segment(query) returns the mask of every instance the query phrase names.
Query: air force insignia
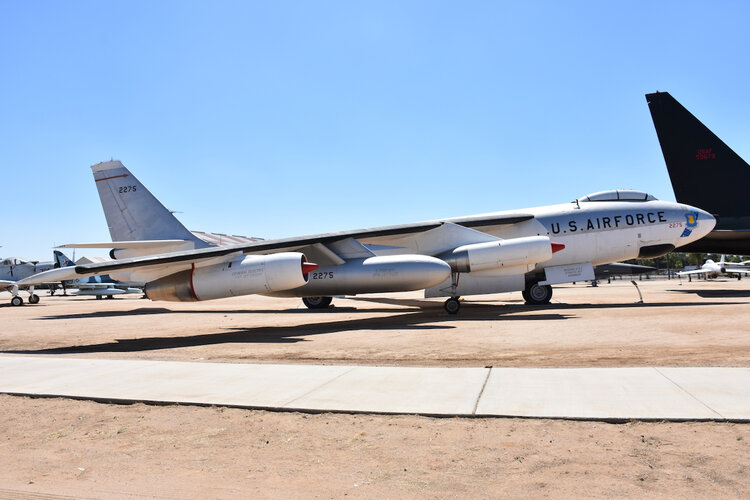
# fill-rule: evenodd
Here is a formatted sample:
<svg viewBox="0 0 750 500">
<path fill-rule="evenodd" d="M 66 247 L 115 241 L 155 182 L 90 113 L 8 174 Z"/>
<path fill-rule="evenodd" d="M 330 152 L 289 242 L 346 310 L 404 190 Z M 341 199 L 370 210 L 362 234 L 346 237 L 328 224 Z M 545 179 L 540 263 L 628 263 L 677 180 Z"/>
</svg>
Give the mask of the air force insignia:
<svg viewBox="0 0 750 500">
<path fill-rule="evenodd" d="M 685 214 L 686 220 L 686 227 L 680 237 L 687 237 L 691 234 L 693 229 L 698 225 L 698 212 L 689 212 Z"/>
</svg>

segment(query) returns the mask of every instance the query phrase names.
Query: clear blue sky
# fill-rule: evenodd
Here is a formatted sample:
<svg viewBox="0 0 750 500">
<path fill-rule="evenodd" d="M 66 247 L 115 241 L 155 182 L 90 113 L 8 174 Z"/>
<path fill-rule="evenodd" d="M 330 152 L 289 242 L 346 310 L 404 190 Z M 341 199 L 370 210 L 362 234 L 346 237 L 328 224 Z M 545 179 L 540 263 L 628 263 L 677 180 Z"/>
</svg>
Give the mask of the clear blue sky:
<svg viewBox="0 0 750 500">
<path fill-rule="evenodd" d="M 669 91 L 746 159 L 750 159 L 750 2 L 485 2 L 387 1 L 357 2 L 23 1 L 0 0 L 0 162 L 5 210 L 0 233 L 0 255 L 49 260 L 53 244 L 110 240 L 89 166 L 111 158 L 122 160 L 190 229 L 273 238 L 565 202 L 589 192 L 613 188 L 640 188 L 664 199 L 674 199 L 644 95 L 655 90 Z"/>
</svg>

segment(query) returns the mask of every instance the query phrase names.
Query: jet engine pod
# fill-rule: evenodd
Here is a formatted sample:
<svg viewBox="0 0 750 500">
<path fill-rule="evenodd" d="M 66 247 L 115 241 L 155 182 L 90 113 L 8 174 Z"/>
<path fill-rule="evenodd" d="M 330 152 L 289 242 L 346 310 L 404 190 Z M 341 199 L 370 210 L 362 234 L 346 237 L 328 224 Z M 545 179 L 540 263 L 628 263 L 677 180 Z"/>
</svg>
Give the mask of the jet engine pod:
<svg viewBox="0 0 750 500">
<path fill-rule="evenodd" d="M 299 287 L 307 282 L 309 272 L 316 269 L 316 265 L 307 263 L 304 254 L 293 252 L 247 256 L 240 260 L 179 272 L 148 283 L 145 288 L 146 296 L 152 300 L 179 301 L 191 301 L 206 300 L 250 294 L 276 292 Z"/>
<path fill-rule="evenodd" d="M 551 243 L 549 238 L 545 236 L 514 238 L 475 244 L 463 245 L 448 253 L 441 255 L 442 259 L 450 265 L 453 271 L 465 272 L 501 271 L 505 269 L 512 269 L 513 274 L 519 273 L 519 266 L 534 266 L 538 263 L 549 260 L 554 252 L 561 250 L 564 246 L 557 243 Z"/>
<path fill-rule="evenodd" d="M 294 296 L 311 297 L 341 295 L 353 295 L 367 293 L 394 292 L 418 290 L 432 286 L 442 282 L 450 276 L 450 266 L 440 259 L 430 256 L 406 254 L 402 255 L 382 256 L 351 260 L 339 266 L 322 266 L 310 274 L 310 281 L 303 287 L 297 290 L 272 294 L 276 296 Z"/>
</svg>

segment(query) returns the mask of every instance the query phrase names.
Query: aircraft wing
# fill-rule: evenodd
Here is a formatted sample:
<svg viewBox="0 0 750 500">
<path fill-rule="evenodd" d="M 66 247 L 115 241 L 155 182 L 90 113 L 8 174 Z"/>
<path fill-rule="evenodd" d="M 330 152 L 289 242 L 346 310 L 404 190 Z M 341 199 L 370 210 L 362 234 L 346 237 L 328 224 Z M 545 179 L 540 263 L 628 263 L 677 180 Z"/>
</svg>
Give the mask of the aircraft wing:
<svg viewBox="0 0 750 500">
<path fill-rule="evenodd" d="M 703 274 L 715 272 L 713 271 L 701 269 L 694 269 L 696 270 L 685 271 L 681 271 L 676 274 L 680 276 Z"/>
<path fill-rule="evenodd" d="M 743 274 L 750 274 L 750 269 L 744 268 L 736 268 L 738 267 L 730 268 L 728 267 L 724 269 L 726 273 Z"/>
<path fill-rule="evenodd" d="M 6 280 L 0 280 L 0 290 L 9 290 L 13 288 L 17 283 L 18 282 Z"/>
<path fill-rule="evenodd" d="M 616 262 L 614 263 L 606 264 L 595 266 L 594 269 L 595 275 L 597 279 L 607 278 L 608 276 L 621 275 L 626 275 L 645 274 L 658 271 L 657 267 L 647 266 Z"/>
<path fill-rule="evenodd" d="M 423 233 L 440 228 L 457 228 L 465 232 L 464 241 L 442 243 L 442 247 L 452 247 L 493 237 L 470 228 L 512 224 L 532 219 L 534 215 L 524 214 L 504 215 L 456 219 L 451 222 L 435 221 L 338 232 L 254 242 L 222 247 L 213 247 L 165 253 L 98 263 L 85 264 L 49 270 L 19 281 L 20 285 L 31 285 L 45 282 L 69 280 L 89 276 L 137 271 L 138 275 L 134 281 L 148 281 L 193 267 L 201 267 L 231 260 L 243 255 L 268 254 L 289 251 L 302 251 L 306 248 L 311 247 L 326 249 L 346 240 L 373 239 L 381 237 L 406 237 Z M 434 253 L 440 251 L 441 246 L 436 242 L 431 244 L 430 250 L 421 249 L 423 253 Z M 343 262 L 336 252 L 331 250 L 330 262 L 339 264 Z"/>
</svg>

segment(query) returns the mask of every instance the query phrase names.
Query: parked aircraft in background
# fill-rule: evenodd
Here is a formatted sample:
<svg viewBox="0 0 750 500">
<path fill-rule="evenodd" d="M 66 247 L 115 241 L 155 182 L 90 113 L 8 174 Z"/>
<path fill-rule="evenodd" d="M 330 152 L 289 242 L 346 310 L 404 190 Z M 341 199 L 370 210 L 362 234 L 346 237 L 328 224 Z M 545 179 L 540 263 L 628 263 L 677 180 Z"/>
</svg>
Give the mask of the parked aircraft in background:
<svg viewBox="0 0 750 500">
<path fill-rule="evenodd" d="M 93 296 L 97 299 L 101 299 L 105 297 L 112 299 L 115 295 L 141 293 L 144 286 L 146 286 L 142 283 L 120 282 L 113 280 L 109 275 L 103 275 L 60 281 L 64 291 L 70 288 L 74 288 L 73 295 L 80 295 Z M 73 266 L 76 264 L 61 252 L 56 249 L 54 252 L 56 267 L 59 268 Z M 88 258 L 82 258 L 77 262 L 81 263 L 104 262 L 109 260 L 103 258 L 95 260 Z"/>
<path fill-rule="evenodd" d="M 40 300 L 39 296 L 35 292 L 35 287 L 41 285 L 49 283 L 42 282 L 31 285 L 19 287 L 18 281 L 44 271 L 51 270 L 56 266 L 54 261 L 43 262 L 26 260 L 14 257 L 10 257 L 0 261 L 0 291 L 7 291 L 12 294 L 11 301 L 11 305 L 19 305 L 23 304 L 23 300 L 19 293 L 19 289 L 27 289 L 29 293 L 28 301 L 32 304 L 37 304 Z"/>
<path fill-rule="evenodd" d="M 0 263 L 0 291 L 7 291 L 11 293 L 11 304 L 15 306 L 23 305 L 23 300 L 19 293 L 19 289 L 29 289 L 29 303 L 35 304 L 41 301 L 34 288 L 42 284 L 49 286 L 52 295 L 56 287 L 61 285 L 64 290 L 75 287 L 74 295 L 92 295 L 99 299 L 106 297 L 111 298 L 115 295 L 130 293 L 142 293 L 143 283 L 125 283 L 115 282 L 108 276 L 96 276 L 60 281 L 46 281 L 32 285 L 23 285 L 18 283 L 20 280 L 48 270 L 73 266 L 76 264 L 60 251 L 56 250 L 53 252 L 54 260 L 49 262 L 36 262 L 15 258 L 4 259 Z"/>
<path fill-rule="evenodd" d="M 640 257 L 656 257 L 700 238 L 714 228 L 715 218 L 700 209 L 677 203 L 660 201 L 643 192 L 628 190 L 598 192 L 566 204 L 385 227 L 247 243 L 213 248 L 192 234 L 118 161 L 109 161 L 92 167 L 113 241 L 109 243 L 116 262 L 84 265 L 49 271 L 24 283 L 107 274 L 118 280 L 144 281 L 146 295 L 153 300 L 194 301 L 254 293 L 304 297 L 309 308 L 328 306 L 332 296 L 425 289 L 426 297 L 449 297 L 444 306 L 450 314 L 459 311 L 458 296 L 521 290 L 528 304 L 548 303 L 552 295 L 552 284 L 594 279 L 593 266 Z M 305 255 L 318 264 L 307 264 Z"/>
<path fill-rule="evenodd" d="M 31 261 L 14 257 L 2 259 L 0 262 L 0 279 L 4 280 L 17 281 L 37 273 L 55 268 L 55 261 L 42 262 L 36 261 Z"/>
<path fill-rule="evenodd" d="M 646 93 L 647 100 L 677 201 L 698 207 L 712 214 L 717 220 L 715 229 L 703 238 L 682 247 L 682 251 L 691 252 L 746 255 L 750 253 L 750 202 L 747 197 L 750 184 L 750 166 L 667 92 Z"/>
<path fill-rule="evenodd" d="M 750 274 L 750 268 L 746 267 L 741 264 L 729 263 L 725 261 L 725 255 L 722 254 L 719 262 L 715 262 L 709 258 L 699 269 L 678 272 L 678 276 L 689 276 L 693 275 L 704 274 L 708 277 L 714 277 L 720 275 L 728 275 L 732 274 L 737 275 L 738 279 L 744 274 Z"/>
</svg>

